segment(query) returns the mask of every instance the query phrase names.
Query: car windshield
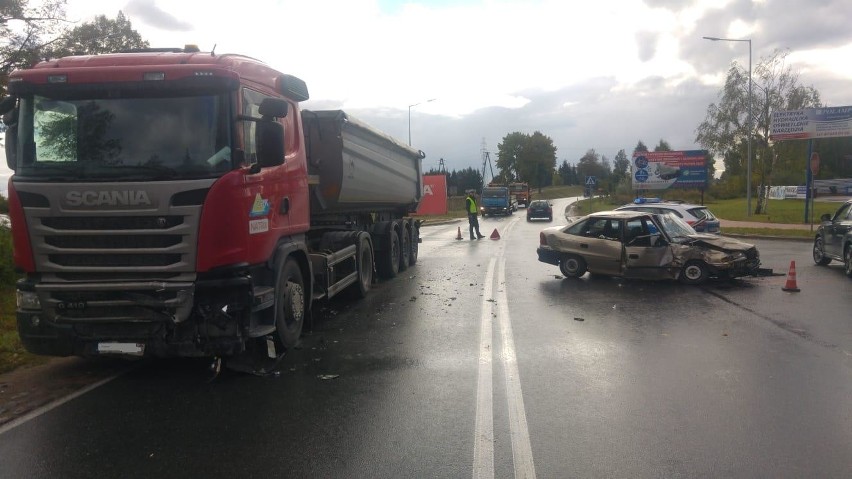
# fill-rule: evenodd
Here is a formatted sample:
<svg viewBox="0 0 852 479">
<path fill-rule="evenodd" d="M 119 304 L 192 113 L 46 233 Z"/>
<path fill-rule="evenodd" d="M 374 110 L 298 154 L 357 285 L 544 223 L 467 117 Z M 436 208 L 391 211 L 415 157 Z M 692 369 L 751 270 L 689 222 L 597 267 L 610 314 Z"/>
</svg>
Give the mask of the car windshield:
<svg viewBox="0 0 852 479">
<path fill-rule="evenodd" d="M 18 174 L 23 177 L 34 177 L 59 181 L 120 179 L 201 178 L 221 175 L 231 167 L 231 151 L 227 115 L 223 110 L 228 106 L 224 95 L 172 96 L 162 98 L 140 97 L 120 97 L 50 98 L 36 94 L 21 99 L 21 119 L 18 137 L 23 148 Z"/>
<path fill-rule="evenodd" d="M 663 228 L 670 238 L 677 241 L 698 233 L 691 226 L 682 219 L 671 213 L 666 213 L 657 216 Z"/>
</svg>

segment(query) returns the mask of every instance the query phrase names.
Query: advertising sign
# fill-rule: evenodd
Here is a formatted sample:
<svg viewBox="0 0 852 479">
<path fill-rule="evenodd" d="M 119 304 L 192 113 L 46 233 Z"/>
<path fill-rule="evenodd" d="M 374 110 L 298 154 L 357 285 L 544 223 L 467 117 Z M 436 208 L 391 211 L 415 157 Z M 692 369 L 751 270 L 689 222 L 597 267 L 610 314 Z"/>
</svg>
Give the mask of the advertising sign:
<svg viewBox="0 0 852 479">
<path fill-rule="evenodd" d="M 662 190 L 672 188 L 693 188 L 704 189 L 707 185 L 708 174 L 706 164 L 707 151 L 703 150 L 688 150 L 686 151 L 649 152 L 634 152 L 631 167 L 632 186 L 634 190 Z"/>
<path fill-rule="evenodd" d="M 440 215 L 447 214 L 448 208 L 446 175 L 423 175 L 423 188 L 422 197 L 416 212 L 417 215 Z"/>
<path fill-rule="evenodd" d="M 839 107 L 831 107 L 811 108 L 796 110 L 776 111 L 771 114 L 770 135 L 771 140 L 807 139 L 852 136 L 852 106 L 843 106 Z"/>
</svg>

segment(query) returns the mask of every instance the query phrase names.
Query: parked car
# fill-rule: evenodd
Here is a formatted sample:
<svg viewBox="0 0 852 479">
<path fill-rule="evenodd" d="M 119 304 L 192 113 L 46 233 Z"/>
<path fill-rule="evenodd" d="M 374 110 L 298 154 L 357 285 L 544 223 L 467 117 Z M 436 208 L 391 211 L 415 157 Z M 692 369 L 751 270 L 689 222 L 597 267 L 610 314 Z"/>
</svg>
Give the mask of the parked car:
<svg viewBox="0 0 852 479">
<path fill-rule="evenodd" d="M 817 230 L 814 240 L 813 249 L 813 260 L 818 265 L 827 265 L 833 260 L 844 262 L 846 275 L 852 277 L 852 200 L 848 200 L 832 215 L 827 213 L 821 216 L 821 223 Z"/>
<path fill-rule="evenodd" d="M 721 234 L 720 222 L 706 206 L 691 204 L 679 201 L 668 200 L 668 201 L 657 198 L 638 198 L 632 203 L 616 208 L 616 210 L 628 210 L 662 214 L 671 212 L 683 219 L 698 232 L 712 233 L 717 234 Z"/>
<path fill-rule="evenodd" d="M 645 279 L 676 279 L 686 284 L 701 284 L 711 277 L 731 278 L 758 274 L 760 263 L 759 252 L 755 246 L 732 238 L 699 233 L 676 215 L 669 213 L 662 215 L 629 210 L 592 213 L 567 226 L 547 228 L 540 233 L 540 244 L 537 250 L 539 261 L 559 266 L 563 276 L 580 277 L 587 271 L 614 276 Z"/>
<path fill-rule="evenodd" d="M 527 216 L 527 221 L 531 221 L 534 219 L 545 219 L 548 221 L 553 221 L 553 213 L 552 206 L 547 200 L 534 200 L 528 205 L 526 214 Z"/>
</svg>

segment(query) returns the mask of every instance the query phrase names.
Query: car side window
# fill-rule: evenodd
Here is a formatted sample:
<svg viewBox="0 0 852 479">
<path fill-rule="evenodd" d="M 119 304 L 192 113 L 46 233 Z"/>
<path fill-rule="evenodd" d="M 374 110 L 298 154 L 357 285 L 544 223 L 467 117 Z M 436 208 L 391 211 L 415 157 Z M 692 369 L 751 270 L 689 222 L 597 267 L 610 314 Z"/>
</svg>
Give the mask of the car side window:
<svg viewBox="0 0 852 479">
<path fill-rule="evenodd" d="M 625 231 L 625 244 L 629 246 L 650 246 L 650 236 L 647 227 L 641 218 L 638 218 L 627 221 Z"/>
</svg>

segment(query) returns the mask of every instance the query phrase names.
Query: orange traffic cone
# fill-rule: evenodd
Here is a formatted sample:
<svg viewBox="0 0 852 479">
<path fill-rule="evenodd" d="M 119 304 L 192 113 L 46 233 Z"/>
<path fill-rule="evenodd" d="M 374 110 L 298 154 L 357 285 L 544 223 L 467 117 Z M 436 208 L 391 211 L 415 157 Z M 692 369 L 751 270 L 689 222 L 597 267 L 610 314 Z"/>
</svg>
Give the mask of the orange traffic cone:
<svg viewBox="0 0 852 479">
<path fill-rule="evenodd" d="M 791 261 L 791 262 L 785 286 L 781 289 L 784 291 L 791 292 L 799 292 L 800 290 L 797 286 L 795 264 L 795 260 Z"/>
<path fill-rule="evenodd" d="M 463 240 L 461 232 L 460 227 L 458 227 L 458 230 L 457 237 L 454 239 L 458 240 Z"/>
<path fill-rule="evenodd" d="M 496 228 L 495 228 L 490 237 L 490 239 L 495 240 L 499 240 L 500 238 L 500 236 Z"/>
</svg>

